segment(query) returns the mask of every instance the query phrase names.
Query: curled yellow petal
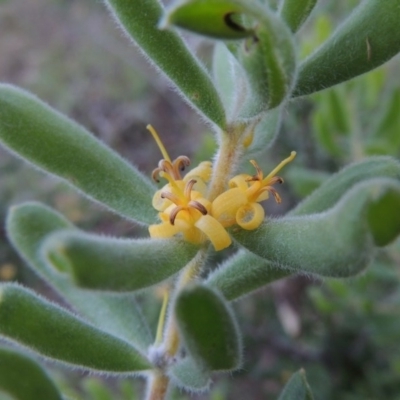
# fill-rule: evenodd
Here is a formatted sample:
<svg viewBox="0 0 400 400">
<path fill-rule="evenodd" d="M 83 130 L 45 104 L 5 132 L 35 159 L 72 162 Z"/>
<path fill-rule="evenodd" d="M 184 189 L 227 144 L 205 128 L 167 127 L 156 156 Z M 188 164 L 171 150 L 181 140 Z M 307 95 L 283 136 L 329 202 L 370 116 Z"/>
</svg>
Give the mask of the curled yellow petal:
<svg viewBox="0 0 400 400">
<path fill-rule="evenodd" d="M 188 172 L 184 178 L 184 180 L 192 179 L 198 177 L 204 182 L 208 182 L 210 180 L 212 173 L 212 163 L 209 161 L 204 161 L 199 164 L 199 165 Z"/>
<path fill-rule="evenodd" d="M 229 186 L 230 188 L 234 188 L 236 187 L 244 191 L 246 191 L 249 185 L 248 183 L 248 179 L 252 177 L 251 176 L 247 174 L 239 174 L 232 178 L 229 182 Z"/>
<path fill-rule="evenodd" d="M 206 235 L 213 245 L 216 251 L 224 249 L 231 244 L 231 239 L 229 235 L 222 225 L 214 218 L 208 214 L 201 217 L 195 224 L 196 227 Z"/>
<path fill-rule="evenodd" d="M 148 229 L 151 238 L 170 238 L 178 233 L 179 233 L 179 228 L 173 225 L 172 225 L 168 222 L 161 222 L 163 223 L 150 225 Z"/>
<path fill-rule="evenodd" d="M 241 189 L 237 188 L 233 188 L 226 191 L 221 194 L 212 202 L 211 211 L 211 215 L 215 218 L 225 227 L 231 226 L 236 223 L 236 216 L 237 210 L 248 202 L 247 196 L 245 194 Z"/>
<path fill-rule="evenodd" d="M 249 230 L 253 230 L 259 227 L 262 222 L 264 218 L 265 214 L 263 207 L 258 203 L 248 203 L 238 209 L 236 216 L 236 220 L 239 226 L 240 226 L 244 229 Z"/>
</svg>

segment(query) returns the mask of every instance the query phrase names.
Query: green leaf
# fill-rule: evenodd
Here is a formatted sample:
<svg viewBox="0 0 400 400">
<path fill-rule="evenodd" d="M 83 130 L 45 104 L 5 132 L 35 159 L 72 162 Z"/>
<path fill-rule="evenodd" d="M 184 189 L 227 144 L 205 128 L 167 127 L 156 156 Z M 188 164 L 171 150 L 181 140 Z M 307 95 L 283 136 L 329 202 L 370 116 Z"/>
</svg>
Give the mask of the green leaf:
<svg viewBox="0 0 400 400">
<path fill-rule="evenodd" d="M 241 249 L 235 255 L 228 259 L 217 269 L 210 274 L 205 282 L 206 285 L 221 292 L 227 300 L 231 301 L 239 298 L 272 282 L 288 276 L 291 272 L 283 269 L 276 265 L 248 251 Z"/>
<path fill-rule="evenodd" d="M 280 14 L 282 18 L 288 25 L 293 32 L 297 32 L 299 30 L 313 10 L 318 0 L 285 0 L 281 3 L 280 10 Z"/>
<path fill-rule="evenodd" d="M 220 295 L 203 285 L 193 285 L 182 290 L 177 297 L 175 305 L 175 310 L 177 322 L 184 344 L 196 363 L 211 370 L 232 370 L 238 368 L 241 363 L 241 343 L 238 328 L 232 313 L 228 306 Z"/>
<path fill-rule="evenodd" d="M 178 387 L 183 388 L 191 392 L 197 392 L 206 391 L 209 387 L 211 383 L 210 373 L 207 369 L 195 362 L 192 358 L 188 356 L 181 360 L 180 360 L 169 369 L 168 374 L 174 384 Z"/>
<path fill-rule="evenodd" d="M 252 35 L 253 30 L 247 28 L 241 22 L 241 14 L 247 11 L 248 5 L 241 1 L 229 0 L 189 0 L 184 2 L 180 2 L 169 9 L 162 23 L 162 25 L 167 27 L 173 25 L 207 36 L 219 39 L 241 39 Z"/>
<path fill-rule="evenodd" d="M 224 105 L 227 115 L 228 121 L 232 121 L 237 117 L 237 113 L 244 101 L 246 87 L 245 74 L 237 59 L 231 53 L 223 42 L 217 42 L 214 47 L 213 58 L 213 76 L 215 83 Z"/>
<path fill-rule="evenodd" d="M 379 0 L 364 0 L 337 29 L 329 39 L 325 42 L 300 65 L 297 83 L 292 96 L 300 96 L 312 93 L 327 88 L 355 77 L 371 70 L 383 64 L 397 54 L 400 50 L 400 32 L 398 25 L 400 18 L 400 0 L 383 1 Z"/>
<path fill-rule="evenodd" d="M 347 191 L 357 183 L 374 178 L 392 178 L 400 181 L 400 162 L 390 157 L 369 157 L 368 159 L 351 164 L 335 174 L 328 179 L 308 197 L 298 204 L 299 205 L 289 212 L 289 216 L 302 215 L 317 213 L 325 211 L 334 206 L 337 202 Z"/>
<path fill-rule="evenodd" d="M 268 110 L 261 119 L 255 128 L 252 142 L 246 150 L 246 156 L 253 156 L 269 148 L 273 144 L 275 140 L 278 135 L 281 125 L 282 120 L 282 116 L 285 109 L 284 105 L 279 106 L 281 107 L 277 107 L 272 110 Z"/>
<path fill-rule="evenodd" d="M 300 369 L 299 371 L 292 375 L 292 376 L 285 386 L 281 394 L 277 400 L 313 400 L 314 398 L 312 394 L 311 389 L 306 379 L 306 375 L 304 370 Z"/>
<path fill-rule="evenodd" d="M 296 75 L 296 57 L 292 34 L 286 25 L 278 18 L 273 14 L 260 10 L 258 17 L 259 24 L 255 32 L 255 37 L 247 40 L 242 43 L 237 51 L 237 56 L 247 73 L 248 78 L 251 90 L 248 97 L 248 103 L 244 106 L 243 116 L 253 116 L 258 114 L 263 111 L 274 108 L 283 102 L 290 93 L 292 89 Z"/>
<path fill-rule="evenodd" d="M 180 240 L 172 240 L 139 239 L 141 240 L 108 238 L 72 230 L 56 233 L 48 237 L 42 247 L 42 253 L 47 263 L 61 271 L 69 273 L 77 286 L 89 289 L 104 290 L 121 292 L 138 290 L 161 282 L 173 275 L 186 265 L 196 254 L 198 248 Z"/>
<path fill-rule="evenodd" d="M 151 368 L 150 363 L 134 348 L 126 342 L 96 328 L 80 319 L 64 309 L 40 297 L 27 289 L 15 284 L 1 284 L 0 289 L 0 335 L 6 338 L 29 348 L 45 357 L 82 368 L 107 372 L 132 372 L 145 370 Z"/>
<path fill-rule="evenodd" d="M 53 400 L 62 400 L 63 398 L 53 382 L 42 367 L 30 357 L 18 351 L 0 347 L 0 390 L 10 394 L 15 400 L 36 400 L 40 399 Z"/>
<path fill-rule="evenodd" d="M 377 192 L 368 211 L 368 220 L 372 234 L 373 234 L 374 240 L 377 246 L 385 246 L 392 242 L 396 238 L 400 231 L 400 214 L 399 210 L 400 202 L 400 192 L 394 188 L 391 190 Z"/>
<path fill-rule="evenodd" d="M 221 128 L 225 128 L 226 122 L 222 103 L 207 72 L 197 59 L 190 51 L 182 39 L 176 32 L 159 30 L 158 25 L 163 13 L 163 8 L 160 2 L 156 0 L 135 0 L 134 7 L 131 0 L 105 0 L 108 6 L 116 20 L 120 23 L 125 31 L 158 68 L 162 72 L 166 74 L 177 87 L 185 99 L 206 117 Z"/>
<path fill-rule="evenodd" d="M 153 340 L 150 330 L 133 295 L 89 292 L 77 288 L 70 283 L 70 279 L 52 268 L 47 267 L 38 251 L 45 240 L 49 235 L 60 230 L 71 229 L 72 225 L 62 216 L 51 209 L 38 203 L 26 203 L 12 208 L 7 218 L 6 229 L 10 241 L 22 257 L 34 271 L 56 288 L 69 303 L 82 315 L 89 321 L 99 328 L 136 346 L 144 351 L 152 344 Z"/>
<path fill-rule="evenodd" d="M 286 173 L 286 181 L 290 182 L 291 190 L 293 190 L 295 194 L 301 198 L 303 198 L 309 195 L 326 181 L 330 178 L 331 174 L 319 170 L 315 170 L 296 166 L 288 169 Z"/>
<path fill-rule="evenodd" d="M 366 267 L 372 258 L 375 245 L 386 245 L 400 234 L 399 218 L 393 216 L 398 214 L 400 190 L 400 182 L 390 179 L 381 178 L 364 181 L 348 191 L 334 207 L 322 213 L 278 219 L 272 219 L 265 222 L 257 229 L 251 232 L 240 231 L 232 234 L 240 244 L 257 255 L 271 262 L 279 264 L 281 268 L 293 271 L 301 271 L 328 277 L 348 277 L 356 274 Z M 390 223 L 387 231 L 382 225 L 376 222 L 385 206 L 385 214 L 383 224 Z"/>
<path fill-rule="evenodd" d="M 372 137 L 368 142 L 369 146 L 378 144 L 382 144 L 385 149 L 385 153 L 388 153 L 396 155 L 398 153 L 400 146 L 400 136 L 399 132 L 400 122 L 400 88 L 395 88 L 390 95 L 382 108 L 382 112 L 378 119 L 378 122 L 372 133 Z"/>
<path fill-rule="evenodd" d="M 83 193 L 114 211 L 122 215 L 144 224 L 152 224 L 156 218 L 156 212 L 152 206 L 152 199 L 155 189 L 147 179 L 110 149 L 104 145 L 82 127 L 52 109 L 34 96 L 20 89 L 7 85 L 0 85 L 0 142 L 10 150 L 40 168 L 65 180 Z"/>
</svg>

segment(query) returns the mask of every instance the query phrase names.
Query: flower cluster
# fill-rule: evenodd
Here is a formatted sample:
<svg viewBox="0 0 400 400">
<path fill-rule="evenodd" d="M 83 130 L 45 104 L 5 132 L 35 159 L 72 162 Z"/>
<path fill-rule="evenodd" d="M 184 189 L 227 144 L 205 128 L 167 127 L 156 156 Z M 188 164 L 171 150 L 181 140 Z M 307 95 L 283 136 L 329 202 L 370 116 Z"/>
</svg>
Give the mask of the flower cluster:
<svg viewBox="0 0 400 400">
<path fill-rule="evenodd" d="M 160 223 L 149 226 L 150 236 L 154 238 L 169 238 L 179 234 L 186 240 L 195 244 L 200 244 L 209 239 L 217 252 L 229 246 L 232 241 L 230 236 L 226 229 L 236 224 L 246 230 L 255 230 L 262 222 L 265 215 L 264 209 L 259 203 L 269 198 L 270 192 L 274 197 L 278 204 L 281 200 L 273 185 L 277 183 L 282 183 L 283 179 L 275 175 L 281 168 L 294 159 L 296 153 L 292 151 L 291 156 L 284 160 L 269 174 L 265 177 L 255 160 L 250 161 L 256 169 L 256 175 L 239 174 L 229 181 L 229 189 L 222 193 L 212 202 L 207 199 L 208 184 L 212 175 L 212 162 L 202 162 L 183 177 L 182 173 L 190 164 L 189 157 L 181 156 L 171 162 L 169 156 L 154 129 L 149 124 L 148 128 L 155 139 L 164 157 L 152 174 L 153 179 L 157 181 L 161 178 L 166 180 L 167 184 L 155 193 L 152 204 L 159 213 Z"/>
</svg>

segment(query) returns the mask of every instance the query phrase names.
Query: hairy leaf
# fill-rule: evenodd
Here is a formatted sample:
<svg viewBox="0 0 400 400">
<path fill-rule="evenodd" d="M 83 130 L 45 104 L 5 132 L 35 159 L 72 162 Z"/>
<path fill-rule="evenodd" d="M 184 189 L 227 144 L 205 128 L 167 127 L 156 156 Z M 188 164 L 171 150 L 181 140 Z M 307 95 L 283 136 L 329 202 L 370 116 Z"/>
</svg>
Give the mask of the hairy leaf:
<svg viewBox="0 0 400 400">
<path fill-rule="evenodd" d="M 69 273 L 72 277 L 75 284 L 80 287 L 90 289 L 114 291 L 119 292 L 132 291 L 148 287 L 161 282 L 177 272 L 187 264 L 197 251 L 197 247 L 179 240 L 167 240 L 143 239 L 139 240 L 108 238 L 72 230 L 56 233 L 48 238 L 42 247 L 45 258 L 48 264 L 52 265 L 60 271 Z"/>
<path fill-rule="evenodd" d="M 155 190 L 152 184 L 140 173 L 110 149 L 104 145 L 82 127 L 52 109 L 33 95 L 12 86 L 0 84 L 0 142 L 10 150 L 21 157 L 42 169 L 63 179 L 86 195 L 116 212 L 143 224 L 152 224 L 156 218 L 156 213 L 151 204 L 153 195 Z"/>
<path fill-rule="evenodd" d="M 180 333 L 187 348 L 196 363 L 211 370 L 230 370 L 238 368 L 241 362 L 241 343 L 237 325 L 230 309 L 221 296 L 206 286 L 200 285 L 193 285 L 182 290 L 176 299 L 175 308 L 176 317 Z"/>
<path fill-rule="evenodd" d="M 72 225 L 62 216 L 53 210 L 41 204 L 32 202 L 13 207 L 8 215 L 6 227 L 10 241 L 22 257 L 35 272 L 52 284 L 73 307 L 89 321 L 99 328 L 106 331 L 131 343 L 144 351 L 153 341 L 149 328 L 133 295 L 90 292 L 82 290 L 71 285 L 69 278 L 59 273 L 55 269 L 47 267 L 38 251 L 42 244 L 49 235 L 60 230 L 71 229 Z"/>
<path fill-rule="evenodd" d="M 29 348 L 45 357 L 82 368 L 100 371 L 113 372 L 132 372 L 145 370 L 151 367 L 150 363 L 133 347 L 126 342 L 96 328 L 83 321 L 64 309 L 40 297 L 33 292 L 16 284 L 1 284 L 0 289 L 0 335 L 6 338 Z"/>
<path fill-rule="evenodd" d="M 397 54 L 400 50 L 400 32 L 398 25 L 400 18 L 400 0 L 383 1 L 379 0 L 364 0 L 338 28 L 329 39 L 325 42 L 300 65 L 297 83 L 293 92 L 293 96 L 300 96 L 312 93 L 327 88 L 355 77 L 371 70 L 383 64 Z"/>
<path fill-rule="evenodd" d="M 280 14 L 282 18 L 288 25 L 293 32 L 297 32 L 299 30 L 313 10 L 318 0 L 285 0 L 281 2 L 280 10 Z"/>
<path fill-rule="evenodd" d="M 400 181 L 400 162 L 390 157 L 369 157 L 368 159 L 351 164 L 335 174 L 328 179 L 289 213 L 289 215 L 296 216 L 317 213 L 325 211 L 334 206 L 339 199 L 353 186 L 360 182 L 374 178 L 392 178 Z"/>
<path fill-rule="evenodd" d="M 53 400 L 63 400 L 62 396 L 53 382 L 42 367 L 30 357 L 18 351 L 0 347 L 0 390 L 11 395 L 15 400 L 36 400 L 40 399 Z"/>
<path fill-rule="evenodd" d="M 175 385 L 189 391 L 198 392 L 204 391 L 208 389 L 211 383 L 210 374 L 212 373 L 201 365 L 197 363 L 190 357 L 187 356 L 183 359 L 178 361 L 168 372 L 170 377 Z"/>
<path fill-rule="evenodd" d="M 210 120 L 223 129 L 226 123 L 223 107 L 216 90 L 207 72 L 197 59 L 190 51 L 182 39 L 176 32 L 160 30 L 158 25 L 163 13 L 163 8 L 160 1 L 154 0 L 135 0 L 134 4 L 129 0 L 105 0 L 108 6 L 116 20 L 120 22 L 125 31 L 148 57 L 158 69 L 167 75 L 177 87 L 186 100 Z"/>
<path fill-rule="evenodd" d="M 235 255 L 228 259 L 217 269 L 211 273 L 205 282 L 207 285 L 220 291 L 228 301 L 235 300 L 274 281 L 278 280 L 291 274 L 291 272 L 283 269 L 273 263 L 255 255 L 247 250 L 241 249 Z"/>
<path fill-rule="evenodd" d="M 374 245 L 386 245 L 397 237 L 400 233 L 400 218 L 396 217 L 400 203 L 400 183 L 390 179 L 376 179 L 365 181 L 357 185 L 346 193 L 340 201 L 332 208 L 323 213 L 265 221 L 259 228 L 252 232 L 237 231 L 233 234 L 240 244 L 257 255 L 290 270 L 317 274 L 329 277 L 345 277 L 355 275 L 367 266 L 374 253 Z M 384 219 L 378 222 L 379 217 Z"/>
<path fill-rule="evenodd" d="M 199 33 L 208 36 L 219 39 L 241 39 L 252 35 L 252 29 L 246 28 L 240 21 L 240 14 L 247 11 L 251 4 L 235 0 L 189 0 L 184 2 L 180 2 L 169 10 L 163 22 L 166 26 L 173 25 Z"/>
</svg>

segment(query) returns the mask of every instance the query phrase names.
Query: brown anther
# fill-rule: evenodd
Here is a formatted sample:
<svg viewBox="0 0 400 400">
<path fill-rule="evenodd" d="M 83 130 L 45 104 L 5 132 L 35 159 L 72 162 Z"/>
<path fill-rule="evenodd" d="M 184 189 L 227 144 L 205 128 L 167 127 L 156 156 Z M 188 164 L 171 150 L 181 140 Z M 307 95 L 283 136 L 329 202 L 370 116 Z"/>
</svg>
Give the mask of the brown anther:
<svg viewBox="0 0 400 400">
<path fill-rule="evenodd" d="M 153 170 L 151 176 L 154 181 L 158 183 L 160 182 L 159 177 L 160 170 L 161 169 L 157 168 Z"/>
<path fill-rule="evenodd" d="M 279 194 L 277 192 L 273 187 L 268 187 L 267 191 L 268 190 L 271 194 L 272 193 L 274 197 L 276 202 L 279 203 L 281 203 L 281 198 Z"/>
<path fill-rule="evenodd" d="M 191 192 L 193 188 L 193 186 L 198 182 L 194 179 L 190 179 L 192 180 L 188 181 L 184 189 L 184 194 L 185 198 L 190 199 Z"/>
<path fill-rule="evenodd" d="M 282 184 L 284 182 L 283 178 L 282 178 L 278 176 L 274 176 L 276 177 L 271 178 L 268 182 L 269 185 L 273 185 L 277 183 L 280 184 Z"/>
<path fill-rule="evenodd" d="M 205 206 L 199 202 L 194 200 L 195 201 L 190 201 L 188 205 L 193 208 L 197 209 L 199 211 L 204 215 L 206 215 L 208 212 Z"/>
<path fill-rule="evenodd" d="M 179 204 L 180 200 L 177 196 L 172 193 L 168 192 L 162 192 L 160 195 L 161 198 L 163 199 L 167 199 L 171 201 L 172 202 L 177 205 Z"/>
<path fill-rule="evenodd" d="M 182 206 L 176 206 L 172 211 L 169 217 L 170 224 L 173 225 L 174 225 L 176 217 L 177 217 L 178 213 L 184 209 L 184 207 Z"/>
<path fill-rule="evenodd" d="M 174 159 L 174 164 L 176 164 L 178 168 L 181 172 L 185 170 L 185 168 L 189 166 L 190 164 L 190 159 L 186 156 L 179 156 L 175 161 Z"/>
</svg>

